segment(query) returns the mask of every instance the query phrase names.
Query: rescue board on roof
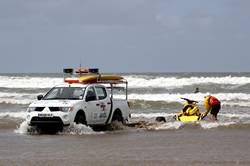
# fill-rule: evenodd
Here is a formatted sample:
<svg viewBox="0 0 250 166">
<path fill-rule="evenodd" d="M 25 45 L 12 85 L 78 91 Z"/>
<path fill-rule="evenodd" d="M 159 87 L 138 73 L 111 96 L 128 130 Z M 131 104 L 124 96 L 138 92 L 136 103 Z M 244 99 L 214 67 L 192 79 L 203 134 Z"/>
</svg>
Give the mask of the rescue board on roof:
<svg viewBox="0 0 250 166">
<path fill-rule="evenodd" d="M 124 78 L 118 75 L 91 75 L 89 76 L 82 76 L 79 78 L 79 82 L 82 83 L 94 83 L 100 81 L 116 81 L 121 80 Z"/>
<path fill-rule="evenodd" d="M 93 68 L 95 69 L 79 69 L 75 71 L 75 74 L 73 69 L 64 69 L 64 74 L 67 74 L 66 79 L 64 75 L 64 82 L 71 83 L 80 83 L 84 84 L 95 83 L 102 82 L 117 81 L 121 81 L 125 79 L 122 76 L 118 75 L 105 75 L 99 74 L 99 69 Z"/>
</svg>

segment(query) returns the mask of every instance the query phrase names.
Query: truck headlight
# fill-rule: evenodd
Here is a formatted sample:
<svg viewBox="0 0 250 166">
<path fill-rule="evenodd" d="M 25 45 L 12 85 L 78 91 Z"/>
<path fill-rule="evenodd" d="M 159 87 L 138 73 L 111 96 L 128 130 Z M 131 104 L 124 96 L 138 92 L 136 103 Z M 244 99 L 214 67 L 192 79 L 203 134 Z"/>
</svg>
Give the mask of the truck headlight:
<svg viewBox="0 0 250 166">
<path fill-rule="evenodd" d="M 28 107 L 27 110 L 28 113 L 35 111 L 36 107 Z"/>
<path fill-rule="evenodd" d="M 59 107 L 59 111 L 64 112 L 69 112 L 73 110 L 73 107 Z"/>
</svg>

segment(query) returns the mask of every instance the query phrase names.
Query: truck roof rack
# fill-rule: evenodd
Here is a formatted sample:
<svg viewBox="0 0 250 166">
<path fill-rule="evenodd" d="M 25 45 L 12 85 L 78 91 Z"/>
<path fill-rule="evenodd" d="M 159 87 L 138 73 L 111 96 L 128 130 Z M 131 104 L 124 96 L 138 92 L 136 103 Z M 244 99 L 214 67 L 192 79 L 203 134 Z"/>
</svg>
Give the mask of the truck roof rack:
<svg viewBox="0 0 250 166">
<path fill-rule="evenodd" d="M 72 83 L 89 84 L 93 83 L 104 84 L 109 84 L 111 88 L 111 98 L 113 98 L 113 90 L 114 86 L 112 85 L 121 84 L 125 84 L 126 98 L 127 101 L 128 97 L 128 83 L 126 79 L 119 75 L 101 74 L 99 73 L 99 69 L 95 68 L 87 69 L 77 69 L 74 73 L 74 69 L 72 68 L 65 68 L 67 69 L 63 69 L 64 77 L 64 82 L 72 84 Z"/>
<path fill-rule="evenodd" d="M 63 68 L 64 78 L 64 82 L 71 83 L 75 83 L 88 84 L 92 83 L 111 84 L 116 84 L 127 83 L 127 80 L 122 77 L 123 76 L 118 75 L 104 74 L 100 74 L 98 68 L 82 69 L 77 69 L 74 73 L 74 69 L 72 68 L 65 68 L 64 70 Z"/>
</svg>

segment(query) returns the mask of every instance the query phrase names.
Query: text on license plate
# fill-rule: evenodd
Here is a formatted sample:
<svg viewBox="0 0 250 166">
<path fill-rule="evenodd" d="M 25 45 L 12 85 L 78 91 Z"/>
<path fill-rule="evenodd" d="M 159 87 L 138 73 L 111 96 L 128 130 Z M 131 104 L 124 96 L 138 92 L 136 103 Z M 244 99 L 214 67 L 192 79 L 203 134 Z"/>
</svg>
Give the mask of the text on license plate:
<svg viewBox="0 0 250 166">
<path fill-rule="evenodd" d="M 49 113 L 39 113 L 38 116 L 41 117 L 53 117 L 53 114 Z"/>
</svg>

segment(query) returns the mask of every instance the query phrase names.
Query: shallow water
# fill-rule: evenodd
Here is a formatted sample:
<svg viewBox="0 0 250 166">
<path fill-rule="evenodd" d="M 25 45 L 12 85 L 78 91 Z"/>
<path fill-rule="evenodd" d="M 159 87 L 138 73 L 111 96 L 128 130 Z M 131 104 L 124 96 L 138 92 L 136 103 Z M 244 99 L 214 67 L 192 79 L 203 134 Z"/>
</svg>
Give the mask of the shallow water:
<svg viewBox="0 0 250 166">
<path fill-rule="evenodd" d="M 44 134 L 40 134 L 36 132 L 30 131 L 25 121 L 26 113 L 26 109 L 31 102 L 35 100 L 38 94 L 43 94 L 51 87 L 62 82 L 61 74 L 5 74 L 0 76 L 0 165 L 108 165 L 171 165 L 175 166 L 184 165 L 250 165 L 250 140 L 250 89 L 250 73 L 155 73 L 133 74 L 130 73 L 122 75 L 129 81 L 129 99 L 132 104 L 132 117 L 129 121 L 128 126 L 119 126 L 115 131 L 107 131 L 97 132 L 86 126 L 80 125 L 75 125 L 65 129 L 63 132 L 54 135 Z M 206 94 L 213 94 L 221 100 L 222 106 L 218 116 L 219 121 L 215 122 L 210 122 L 207 118 L 203 121 L 195 123 L 184 123 L 174 121 L 172 117 L 181 110 L 183 102 L 179 97 L 185 97 L 199 101 L 200 111 L 204 110 L 202 102 Z M 162 123 L 154 121 L 157 116 L 164 116 L 168 122 Z M 200 89 L 200 93 L 193 93 L 196 87 Z"/>
<path fill-rule="evenodd" d="M 206 130 L 195 127 L 184 127 L 178 130 L 149 130 L 130 128 L 114 131 L 109 131 L 93 134 L 78 134 L 62 133 L 54 135 L 24 134 L 19 134 L 15 133 L 11 130 L 3 130 L 0 134 L 0 145 L 1 149 L 0 162 L 1 165 L 70 165 L 74 164 L 79 165 L 164 165 L 224 165 L 250 165 L 250 159 L 249 147 L 250 143 L 250 134 L 248 129 L 221 129 L 219 128 Z"/>
</svg>

